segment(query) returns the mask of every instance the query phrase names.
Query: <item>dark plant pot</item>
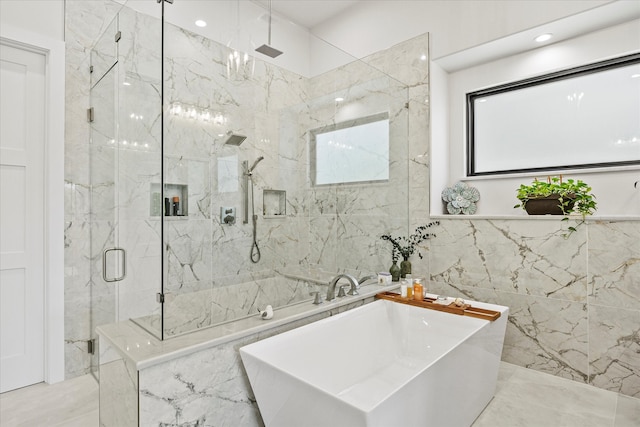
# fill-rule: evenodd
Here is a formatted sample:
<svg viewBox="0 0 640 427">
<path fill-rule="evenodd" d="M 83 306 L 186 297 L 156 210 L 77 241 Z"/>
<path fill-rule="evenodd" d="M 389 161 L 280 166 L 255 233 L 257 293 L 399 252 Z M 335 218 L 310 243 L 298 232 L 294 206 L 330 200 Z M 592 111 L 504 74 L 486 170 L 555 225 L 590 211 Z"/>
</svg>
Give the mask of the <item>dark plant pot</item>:
<svg viewBox="0 0 640 427">
<path fill-rule="evenodd" d="M 560 206 L 559 195 L 553 194 L 543 198 L 532 198 L 527 201 L 525 207 L 526 212 L 530 215 L 564 215 L 562 208 Z M 565 196 L 565 200 L 567 198 L 569 202 L 565 210 L 568 211 L 572 209 L 576 200 Z"/>
<path fill-rule="evenodd" d="M 406 278 L 406 274 L 411 274 L 412 270 L 412 266 L 410 261 L 406 259 L 400 263 L 401 273 L 401 278 Z"/>
<path fill-rule="evenodd" d="M 401 268 L 397 265 L 398 264 L 394 261 L 389 271 L 392 277 L 392 282 L 396 282 L 400 280 L 401 272 Z"/>
</svg>

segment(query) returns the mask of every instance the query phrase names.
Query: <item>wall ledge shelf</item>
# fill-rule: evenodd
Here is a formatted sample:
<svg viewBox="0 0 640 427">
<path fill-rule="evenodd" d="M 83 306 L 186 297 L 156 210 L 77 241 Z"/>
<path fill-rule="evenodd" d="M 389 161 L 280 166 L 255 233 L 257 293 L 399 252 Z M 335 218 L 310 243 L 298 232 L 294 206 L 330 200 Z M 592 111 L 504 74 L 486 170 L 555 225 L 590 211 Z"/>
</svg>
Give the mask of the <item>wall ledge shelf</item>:
<svg viewBox="0 0 640 427">
<path fill-rule="evenodd" d="M 508 220 L 534 220 L 559 221 L 563 218 L 562 216 L 548 215 L 459 215 L 434 214 L 430 215 L 430 219 L 435 220 Z M 585 219 L 586 223 L 602 221 L 640 221 L 640 216 L 634 215 L 604 215 L 600 216 L 594 215 Z M 578 215 L 577 217 L 570 216 L 570 219 L 581 219 Z"/>
</svg>

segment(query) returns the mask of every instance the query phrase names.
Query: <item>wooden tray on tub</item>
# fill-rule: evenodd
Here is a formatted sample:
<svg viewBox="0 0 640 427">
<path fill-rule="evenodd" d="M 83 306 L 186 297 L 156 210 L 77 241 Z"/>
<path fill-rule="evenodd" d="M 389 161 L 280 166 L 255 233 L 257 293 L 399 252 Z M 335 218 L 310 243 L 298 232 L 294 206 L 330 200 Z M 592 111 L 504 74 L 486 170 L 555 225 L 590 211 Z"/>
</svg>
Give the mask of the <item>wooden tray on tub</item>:
<svg viewBox="0 0 640 427">
<path fill-rule="evenodd" d="M 435 303 L 435 298 L 424 297 L 422 301 L 411 298 L 403 297 L 399 294 L 387 291 L 376 294 L 376 299 L 383 299 L 414 306 L 461 315 L 468 316 L 493 321 L 499 318 L 501 313 L 498 311 L 474 307 L 469 304 L 465 304 L 461 306 L 456 306 L 453 302 L 448 305 L 439 304 Z"/>
</svg>

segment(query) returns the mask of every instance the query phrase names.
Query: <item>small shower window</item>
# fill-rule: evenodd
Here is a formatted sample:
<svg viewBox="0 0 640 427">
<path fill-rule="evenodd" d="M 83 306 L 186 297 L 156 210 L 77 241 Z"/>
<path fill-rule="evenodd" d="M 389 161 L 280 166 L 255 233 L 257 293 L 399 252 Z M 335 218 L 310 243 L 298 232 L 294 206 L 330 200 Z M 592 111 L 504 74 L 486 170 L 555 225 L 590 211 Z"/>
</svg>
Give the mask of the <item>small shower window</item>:
<svg viewBox="0 0 640 427">
<path fill-rule="evenodd" d="M 310 135 L 311 157 L 311 179 L 314 185 L 324 185 L 346 183 L 385 181 L 389 179 L 389 114 L 385 112 L 311 130 Z"/>
</svg>

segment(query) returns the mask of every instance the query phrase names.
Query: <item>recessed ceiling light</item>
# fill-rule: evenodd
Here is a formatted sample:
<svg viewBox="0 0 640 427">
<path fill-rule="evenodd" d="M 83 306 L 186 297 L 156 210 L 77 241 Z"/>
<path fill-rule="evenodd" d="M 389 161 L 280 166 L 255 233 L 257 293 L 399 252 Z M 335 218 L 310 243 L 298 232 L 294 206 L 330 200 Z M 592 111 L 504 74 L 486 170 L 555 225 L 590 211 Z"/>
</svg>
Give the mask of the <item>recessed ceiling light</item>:
<svg viewBox="0 0 640 427">
<path fill-rule="evenodd" d="M 550 33 L 545 33 L 547 34 L 542 34 L 536 37 L 534 40 L 539 43 L 544 42 L 552 38 L 552 34 Z"/>
<path fill-rule="evenodd" d="M 207 23 L 203 20 L 196 20 L 195 23 L 196 26 L 201 27 L 206 27 L 207 25 Z"/>
<path fill-rule="evenodd" d="M 336 102 L 340 102 L 344 101 L 344 98 L 342 97 L 339 97 L 335 98 L 335 100 Z"/>
<path fill-rule="evenodd" d="M 427 59 L 427 55 L 426 54 L 423 54 L 420 56 L 420 60 L 425 61 Z"/>
<path fill-rule="evenodd" d="M 640 74 L 634 74 L 630 76 L 632 77 L 630 78 L 640 78 Z"/>
</svg>

